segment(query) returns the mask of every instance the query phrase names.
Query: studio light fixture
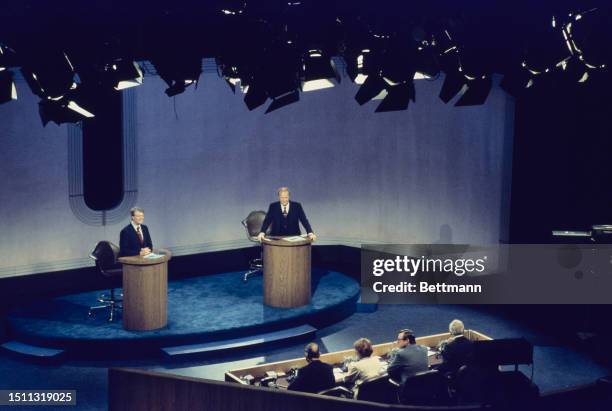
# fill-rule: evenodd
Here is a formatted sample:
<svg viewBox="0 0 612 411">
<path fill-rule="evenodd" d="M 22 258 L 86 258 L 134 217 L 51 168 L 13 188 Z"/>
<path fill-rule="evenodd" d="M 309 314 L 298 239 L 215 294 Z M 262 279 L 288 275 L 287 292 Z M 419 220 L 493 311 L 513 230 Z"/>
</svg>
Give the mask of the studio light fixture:
<svg viewBox="0 0 612 411">
<path fill-rule="evenodd" d="M 111 73 L 115 84 L 113 86 L 115 90 L 121 90 L 141 85 L 143 82 L 144 77 L 142 69 L 136 61 L 129 61 L 119 60 L 108 66 L 107 70 Z"/>
<path fill-rule="evenodd" d="M 381 99 L 386 97 L 388 93 L 386 89 L 387 85 L 385 81 L 381 76 L 377 75 L 368 75 L 364 82 L 359 89 L 355 96 L 355 100 L 361 105 L 373 100 Z"/>
<path fill-rule="evenodd" d="M 186 88 L 192 85 L 197 85 L 200 76 L 202 72 L 202 58 L 195 55 L 185 55 L 175 58 L 165 55 L 155 57 L 151 61 L 156 70 L 158 75 L 165 81 L 168 87 L 165 91 L 166 95 L 172 97 L 184 92 Z"/>
<path fill-rule="evenodd" d="M 0 104 L 6 103 L 17 99 L 17 93 L 15 84 L 12 72 L 3 67 L 0 67 Z"/>
<path fill-rule="evenodd" d="M 408 107 L 410 100 L 415 100 L 414 82 L 410 81 L 391 86 L 386 88 L 387 94 L 375 110 L 377 112 L 384 112 L 406 110 Z"/>
<path fill-rule="evenodd" d="M 465 83 L 465 90 L 454 106 L 471 106 L 484 104 L 490 92 L 492 85 L 492 75 L 483 75 L 478 77 L 468 79 Z"/>
<path fill-rule="evenodd" d="M 268 96 L 263 86 L 254 82 L 249 84 L 247 90 L 245 94 L 244 101 L 246 105 L 249 110 L 253 110 L 258 107 L 264 104 L 268 98 Z"/>
<path fill-rule="evenodd" d="M 39 112 L 43 126 L 46 126 L 50 121 L 54 122 L 58 125 L 65 123 L 76 123 L 86 118 L 91 118 L 95 115 L 74 101 L 67 98 L 63 98 L 55 99 L 49 98 L 47 99 L 42 99 L 39 103 Z"/>
<path fill-rule="evenodd" d="M 310 49 L 304 59 L 302 70 L 302 79 L 301 88 L 303 92 L 318 90 L 333 87 L 340 83 L 341 79 L 334 62 L 329 56 L 325 56 L 321 50 L 315 49 Z"/>
<path fill-rule="evenodd" d="M 32 92 L 42 98 L 56 98 L 64 96 L 70 89 L 74 82 L 75 73 L 74 68 L 67 55 L 63 52 L 46 51 L 34 57 L 30 56 L 21 69 L 22 74 Z"/>
</svg>

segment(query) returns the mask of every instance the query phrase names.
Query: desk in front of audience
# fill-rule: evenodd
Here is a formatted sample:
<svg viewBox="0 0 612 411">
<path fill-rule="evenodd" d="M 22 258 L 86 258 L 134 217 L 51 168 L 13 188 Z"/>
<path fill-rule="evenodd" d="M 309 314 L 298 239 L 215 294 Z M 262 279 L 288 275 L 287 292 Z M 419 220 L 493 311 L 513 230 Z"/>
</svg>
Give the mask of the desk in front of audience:
<svg viewBox="0 0 612 411">
<path fill-rule="evenodd" d="M 225 381 L 250 385 L 263 386 L 286 389 L 295 371 L 308 364 L 304 358 L 294 359 L 271 363 L 263 364 L 251 367 L 227 371 L 225 375 Z M 353 348 L 321 355 L 320 360 L 334 366 L 334 374 L 337 385 L 342 384 L 350 362 L 356 360 Z M 442 363 L 442 358 L 437 349 L 440 342 L 450 338 L 449 332 L 416 338 L 416 343 L 428 347 L 428 361 L 431 369 Z M 385 374 L 390 360 L 392 351 L 396 346 L 395 341 L 373 345 L 373 355 L 379 356 L 381 360 L 380 369 L 380 375 Z M 472 330 L 466 330 L 464 334 L 467 338 L 474 341 L 483 340 L 491 340 L 491 338 L 479 332 Z"/>
</svg>

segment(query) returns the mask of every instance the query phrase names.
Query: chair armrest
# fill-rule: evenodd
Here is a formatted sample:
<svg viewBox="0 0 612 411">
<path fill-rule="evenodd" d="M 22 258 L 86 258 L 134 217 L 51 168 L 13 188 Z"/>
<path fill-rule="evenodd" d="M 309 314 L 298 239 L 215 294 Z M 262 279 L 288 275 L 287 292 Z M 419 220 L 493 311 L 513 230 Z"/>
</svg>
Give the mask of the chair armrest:
<svg viewBox="0 0 612 411">
<path fill-rule="evenodd" d="M 388 379 L 388 380 L 390 384 L 396 387 L 400 387 L 401 383 L 396 381 L 391 378 Z"/>
<path fill-rule="evenodd" d="M 348 398 L 353 398 L 353 391 L 350 390 L 343 386 L 338 386 L 318 392 L 317 394 L 322 395 L 332 395 L 336 393 L 339 394 L 343 394 L 348 396 Z"/>
</svg>

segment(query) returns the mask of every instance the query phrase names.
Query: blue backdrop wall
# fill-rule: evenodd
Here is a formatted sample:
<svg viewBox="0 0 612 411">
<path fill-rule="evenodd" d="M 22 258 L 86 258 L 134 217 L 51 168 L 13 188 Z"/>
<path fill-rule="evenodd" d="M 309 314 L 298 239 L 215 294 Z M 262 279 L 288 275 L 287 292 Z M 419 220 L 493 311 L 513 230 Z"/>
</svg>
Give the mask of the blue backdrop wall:
<svg viewBox="0 0 612 411">
<path fill-rule="evenodd" d="M 156 76 L 146 77 L 144 85 L 130 91 L 126 117 L 133 134 L 135 151 L 132 184 L 137 193 L 133 202 L 144 208 L 155 246 L 170 247 L 177 255 L 241 247 L 249 244 L 240 222 L 251 210 L 264 209 L 276 198 L 276 187 L 289 186 L 294 200 L 301 202 L 322 244 L 358 245 L 363 242 L 452 242 L 495 243 L 507 237 L 514 102 L 496 85 L 484 106 L 458 108 L 443 103 L 437 96 L 443 79 L 416 81 L 417 101 L 406 112 L 374 113 L 376 101 L 360 106 L 352 99 L 358 87 L 346 80 L 337 88 L 302 94 L 300 102 L 265 115 L 265 105 L 249 113 L 239 92 L 232 94 L 223 80 L 206 71 L 197 89 L 191 89 L 171 100 L 164 95 L 165 84 Z M 87 223 L 70 208 L 69 139 L 81 138 L 73 126 L 50 124 L 44 129 L 39 121 L 37 100 L 22 82 L 18 84 L 19 100 L 0 107 L 0 276 L 20 275 L 92 265 L 86 256 L 98 240 L 107 239 L 118 243 L 118 232 L 129 220 L 127 215 L 104 225 Z"/>
</svg>

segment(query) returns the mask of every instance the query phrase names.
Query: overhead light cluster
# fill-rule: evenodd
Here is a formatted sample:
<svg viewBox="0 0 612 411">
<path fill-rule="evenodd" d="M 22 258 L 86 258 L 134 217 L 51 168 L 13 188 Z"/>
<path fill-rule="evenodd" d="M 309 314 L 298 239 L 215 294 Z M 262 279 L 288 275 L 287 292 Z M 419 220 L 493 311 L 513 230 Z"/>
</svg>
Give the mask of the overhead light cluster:
<svg viewBox="0 0 612 411">
<path fill-rule="evenodd" d="M 610 12 L 595 8 L 576 13 L 572 12 L 559 16 L 552 16 L 549 26 L 543 31 L 542 35 L 533 39 L 534 45 L 528 46 L 525 58 L 515 66 L 515 70 L 507 74 L 502 81 L 501 86 L 511 94 L 517 96 L 526 90 L 543 83 L 549 82 L 556 78 L 561 78 L 570 82 L 585 83 L 594 75 L 602 72 L 607 69 L 607 63 L 612 57 L 612 53 L 609 46 L 601 47 L 602 42 L 609 44 L 612 40 L 612 35 L 609 29 L 610 17 Z"/>
<path fill-rule="evenodd" d="M 249 2 L 245 0 L 219 0 L 202 6 L 208 8 L 201 22 L 199 14 L 179 8 L 164 7 L 147 38 L 114 33 L 109 39 L 100 33 L 99 42 L 90 44 L 74 36 L 59 37 L 40 44 L 37 37 L 14 39 L 17 45 L 0 43 L 0 104 L 16 100 L 20 85 L 14 82 L 19 70 L 33 93 L 40 97 L 40 113 L 43 124 L 77 122 L 95 116 L 100 103 L 95 96 L 107 91 L 119 91 L 143 84 L 145 75 L 158 75 L 167 85 L 165 92 L 170 98 L 197 87 L 202 73 L 203 57 L 215 57 L 219 74 L 235 94 L 240 92 L 249 111 L 265 106 L 265 112 L 269 113 L 299 101 L 302 95 L 339 86 L 344 73 L 357 87 L 354 98 L 359 105 L 375 104 L 375 112 L 406 110 L 416 99 L 415 81 L 444 77 L 438 98 L 457 107 L 485 104 L 492 87 L 494 73 L 503 75 L 501 87 L 516 97 L 549 80 L 582 83 L 607 72 L 612 55 L 609 10 L 596 9 L 560 14 L 528 32 L 507 32 L 494 39 L 509 42 L 500 47 L 488 38 L 492 27 L 484 31 L 481 20 L 454 15 L 435 16 L 400 13 L 407 5 L 397 1 L 392 14 L 365 3 L 358 13 L 336 4 L 325 9 L 310 1 Z M 528 21 L 542 22 L 542 15 Z M 208 36 L 199 35 L 199 30 L 207 30 Z"/>
<path fill-rule="evenodd" d="M 39 105 L 39 112 L 43 125 L 53 122 L 57 124 L 78 122 L 95 116 L 96 107 L 99 93 L 107 89 L 121 90 L 142 84 L 144 76 L 141 68 L 136 62 L 119 58 L 113 59 L 102 64 L 89 64 L 77 69 L 66 52 L 50 49 L 38 50 L 24 53 L 20 71 L 32 92 L 40 98 Z M 0 73 L 0 83 L 4 83 L 5 79 L 12 79 L 12 73 L 5 69 L 6 74 Z M 16 98 L 13 81 L 12 97 Z"/>
</svg>

